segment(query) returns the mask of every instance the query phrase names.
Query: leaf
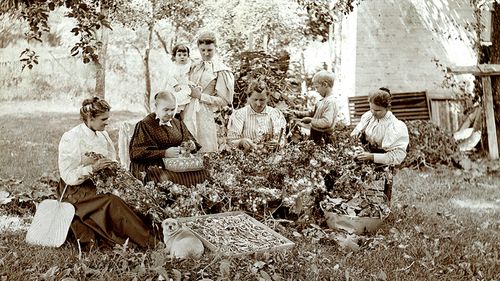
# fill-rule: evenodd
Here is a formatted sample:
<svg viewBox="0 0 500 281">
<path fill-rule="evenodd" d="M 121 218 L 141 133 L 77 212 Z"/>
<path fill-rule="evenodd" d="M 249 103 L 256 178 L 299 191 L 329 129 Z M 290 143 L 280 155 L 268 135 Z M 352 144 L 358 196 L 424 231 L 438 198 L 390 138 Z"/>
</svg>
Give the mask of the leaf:
<svg viewBox="0 0 500 281">
<path fill-rule="evenodd" d="M 259 261 L 255 262 L 253 266 L 259 269 L 263 268 L 266 264 L 266 263 L 262 261 Z"/>
<path fill-rule="evenodd" d="M 160 280 L 160 277 L 165 279 L 162 280 L 169 280 L 168 274 L 166 270 L 163 266 L 157 266 L 159 267 L 155 267 L 153 270 L 159 275 L 158 280 Z"/>
<path fill-rule="evenodd" d="M 260 274 L 264 280 L 269 281 L 273 281 L 271 277 L 266 271 L 262 270 L 261 269 Z"/>
<path fill-rule="evenodd" d="M 229 277 L 231 270 L 231 264 L 229 260 L 225 259 L 223 260 L 221 260 L 219 267 L 221 277 L 225 278 Z"/>
<path fill-rule="evenodd" d="M 46 280 L 49 279 L 53 279 L 54 275 L 59 271 L 59 267 L 58 266 L 54 266 L 50 268 L 45 272 L 45 273 L 40 276 L 41 278 Z"/>
<path fill-rule="evenodd" d="M 377 280 L 381 280 L 385 281 L 387 280 L 387 276 L 385 272 L 381 270 L 380 271 L 376 276 Z"/>
<path fill-rule="evenodd" d="M 276 273 L 275 272 L 272 276 L 272 279 L 275 281 L 279 281 L 283 280 L 283 278 L 280 274 Z"/>
<path fill-rule="evenodd" d="M 13 197 L 9 197 L 10 193 L 6 191 L 0 191 L 0 205 L 6 204 L 12 201 Z"/>
<path fill-rule="evenodd" d="M 172 269 L 172 270 L 174 277 L 174 281 L 181 281 L 182 279 L 182 274 L 179 270 L 175 269 Z"/>
</svg>

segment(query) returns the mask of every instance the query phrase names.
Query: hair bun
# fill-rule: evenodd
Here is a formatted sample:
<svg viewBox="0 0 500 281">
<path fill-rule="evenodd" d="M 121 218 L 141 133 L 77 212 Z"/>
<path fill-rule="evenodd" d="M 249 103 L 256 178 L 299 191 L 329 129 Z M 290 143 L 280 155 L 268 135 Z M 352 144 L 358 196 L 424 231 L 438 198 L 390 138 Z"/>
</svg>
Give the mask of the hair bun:
<svg viewBox="0 0 500 281">
<path fill-rule="evenodd" d="M 390 95 L 391 95 L 391 94 L 390 90 L 386 87 L 380 87 L 379 90 L 386 92 Z"/>
<path fill-rule="evenodd" d="M 96 97 L 89 98 L 85 99 L 82 103 L 82 107 L 84 106 L 98 102 L 100 99 L 100 98 L 96 96 Z"/>
</svg>

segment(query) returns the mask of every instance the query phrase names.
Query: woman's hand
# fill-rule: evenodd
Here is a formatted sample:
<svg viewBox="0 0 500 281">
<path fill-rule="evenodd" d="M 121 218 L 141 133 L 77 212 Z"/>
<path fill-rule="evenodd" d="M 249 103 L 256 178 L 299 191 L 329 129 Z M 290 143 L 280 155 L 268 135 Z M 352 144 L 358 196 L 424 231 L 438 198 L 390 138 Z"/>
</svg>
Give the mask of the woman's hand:
<svg viewBox="0 0 500 281">
<path fill-rule="evenodd" d="M 374 159 L 373 153 L 368 153 L 370 152 L 362 151 L 364 152 L 357 153 L 355 156 L 356 159 L 364 161 L 373 161 Z"/>
<path fill-rule="evenodd" d="M 249 150 L 258 148 L 257 147 L 257 146 L 251 139 L 247 138 L 244 138 L 239 141 L 239 146 L 243 148 L 245 150 Z"/>
<path fill-rule="evenodd" d="M 98 160 L 93 164 L 92 165 L 92 172 L 97 172 L 103 169 L 110 167 L 114 162 L 115 161 L 105 158 L 103 158 Z"/>
<path fill-rule="evenodd" d="M 354 139 L 359 139 L 361 136 L 361 132 L 359 131 L 353 131 L 350 136 Z"/>
<path fill-rule="evenodd" d="M 95 158 L 84 155 L 81 158 L 81 165 L 86 166 L 94 164 L 97 160 L 96 158 L 95 160 Z"/>
<path fill-rule="evenodd" d="M 171 147 L 167 149 L 166 149 L 165 153 L 165 157 L 168 158 L 176 158 L 180 156 L 181 152 L 181 148 L 179 147 Z"/>
<path fill-rule="evenodd" d="M 271 151 L 276 151 L 279 146 L 279 145 L 278 141 L 270 141 L 266 143 L 266 148 Z"/>
<path fill-rule="evenodd" d="M 312 117 L 303 117 L 301 120 L 302 123 L 309 124 L 312 122 Z"/>
<path fill-rule="evenodd" d="M 202 90 L 200 86 L 195 86 L 197 85 L 190 84 L 189 86 L 191 90 L 191 94 L 190 95 L 192 98 L 201 99 L 201 90 Z"/>
</svg>

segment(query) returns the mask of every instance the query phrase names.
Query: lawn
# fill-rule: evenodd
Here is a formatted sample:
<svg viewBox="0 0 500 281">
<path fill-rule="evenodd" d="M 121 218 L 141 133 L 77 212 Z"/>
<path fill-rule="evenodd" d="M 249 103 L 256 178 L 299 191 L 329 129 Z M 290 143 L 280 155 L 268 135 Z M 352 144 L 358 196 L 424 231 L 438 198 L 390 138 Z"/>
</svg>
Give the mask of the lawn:
<svg viewBox="0 0 500 281">
<path fill-rule="evenodd" d="M 67 242 L 61 248 L 52 249 L 30 246 L 24 242 L 25 229 L 21 228 L 12 228 L 2 231 L 0 241 L 0 280 L 170 280 L 312 280 L 500 280 L 500 262 L 498 237 L 500 232 L 500 175 L 487 169 L 467 171 L 446 167 L 439 167 L 422 171 L 404 169 L 396 172 L 391 213 L 381 228 L 375 234 L 364 236 L 350 235 L 315 226 L 300 228 L 293 222 L 269 218 L 263 222 L 297 244 L 292 250 L 232 258 L 218 256 L 212 253 L 206 254 L 199 262 L 171 260 L 161 249 L 142 251 L 121 247 L 105 251 L 80 252 L 76 244 Z M 59 139 L 63 132 L 79 123 L 78 114 L 56 113 L 20 113 L 0 116 L 0 145 L 2 152 L 0 158 L 0 178 L 22 179 L 25 183 L 34 183 L 42 174 L 57 171 L 57 147 Z M 117 112 L 112 115 L 113 120 L 109 127 L 110 136 L 116 141 L 120 122 L 130 119 L 136 119 L 138 115 L 125 112 Z M 7 214 L 5 209 L 0 208 L 0 216 Z M 0 185 L 0 191 L 6 187 Z"/>
</svg>

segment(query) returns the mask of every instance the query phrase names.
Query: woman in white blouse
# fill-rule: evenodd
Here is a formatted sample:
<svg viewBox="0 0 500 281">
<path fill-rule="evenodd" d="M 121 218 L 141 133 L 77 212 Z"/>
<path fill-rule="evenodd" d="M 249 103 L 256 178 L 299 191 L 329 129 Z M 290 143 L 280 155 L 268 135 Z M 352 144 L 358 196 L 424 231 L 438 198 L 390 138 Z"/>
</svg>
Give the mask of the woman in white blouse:
<svg viewBox="0 0 500 281">
<path fill-rule="evenodd" d="M 370 111 L 363 114 L 360 121 L 351 133 L 352 137 L 358 138 L 367 143 L 369 148 L 368 151 L 364 151 L 357 154 L 356 158 L 360 160 L 372 161 L 376 163 L 390 165 L 397 165 L 403 162 L 406 155 L 406 150 L 409 143 L 409 137 L 407 128 L 404 122 L 397 119 L 390 110 L 391 102 L 391 96 L 390 91 L 386 88 L 381 88 L 369 94 L 369 99 Z"/>
<path fill-rule="evenodd" d="M 104 100 L 94 97 L 83 101 L 80 111 L 80 118 L 84 122 L 64 133 L 59 144 L 58 166 L 61 178 L 58 190 L 59 197 L 67 184 L 63 200 L 74 205 L 76 211 L 71 227 L 74 237 L 85 245 L 95 244 L 99 241 L 106 245 L 115 243 L 122 244 L 129 238 L 131 242 L 143 247 L 152 246 L 154 242 L 154 238 L 145 224 L 119 197 L 111 194 L 97 194 L 95 185 L 90 179 L 90 174 L 105 168 L 116 159 L 115 148 L 108 134 L 104 129 L 108 124 L 110 105 Z M 101 153 L 106 158 L 95 161 L 84 155 L 88 152 Z"/>
<path fill-rule="evenodd" d="M 390 110 L 391 102 L 391 95 L 389 89 L 385 88 L 381 88 L 369 94 L 369 100 L 370 110 L 361 116 L 361 120 L 352 132 L 350 136 L 361 139 L 361 142 L 368 146 L 368 151 L 358 152 L 355 157 L 360 160 L 367 161 L 372 161 L 375 163 L 394 166 L 403 162 L 409 142 L 409 134 L 405 123 L 397 119 Z M 384 193 L 390 202 L 392 195 L 392 174 L 385 179 L 384 188 Z"/>
</svg>

